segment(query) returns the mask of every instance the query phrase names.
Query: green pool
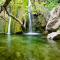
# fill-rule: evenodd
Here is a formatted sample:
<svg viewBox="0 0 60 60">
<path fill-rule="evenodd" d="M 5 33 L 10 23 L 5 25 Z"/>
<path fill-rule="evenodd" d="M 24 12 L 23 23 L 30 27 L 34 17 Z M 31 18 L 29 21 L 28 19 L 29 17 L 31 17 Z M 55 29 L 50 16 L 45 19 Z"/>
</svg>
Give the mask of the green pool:
<svg viewBox="0 0 60 60">
<path fill-rule="evenodd" d="M 50 44 L 44 36 L 31 36 L 17 35 L 0 35 L 0 60 L 60 60 L 60 41 L 58 40 L 59 41 L 54 41 L 54 43 L 50 42 Z"/>
</svg>

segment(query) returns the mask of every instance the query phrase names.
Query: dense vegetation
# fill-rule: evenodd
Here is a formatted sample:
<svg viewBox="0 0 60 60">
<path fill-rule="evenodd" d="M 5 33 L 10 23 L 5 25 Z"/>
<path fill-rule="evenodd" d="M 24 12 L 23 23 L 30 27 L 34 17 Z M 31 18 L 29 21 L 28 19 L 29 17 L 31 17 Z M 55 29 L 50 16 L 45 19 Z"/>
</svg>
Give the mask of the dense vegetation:
<svg viewBox="0 0 60 60">
<path fill-rule="evenodd" d="M 7 32 L 7 28 L 9 27 L 7 25 L 8 25 L 8 22 L 6 22 L 7 21 L 9 20 L 7 19 L 7 15 L 10 16 L 12 18 L 12 23 L 11 23 L 11 31 L 12 33 L 16 33 L 16 32 L 22 32 L 27 30 L 28 31 L 28 20 L 30 19 L 28 18 L 28 0 L 6 0 L 6 1 L 5 0 L 0 0 L 0 6 L 1 6 L 0 10 L 1 10 L 0 12 L 3 11 L 3 13 L 4 15 L 3 15 L 3 18 L 1 18 L 3 20 L 5 19 L 6 21 L 5 22 L 3 21 L 3 23 L 1 23 L 3 27 L 4 26 L 3 29 L 2 29 L 3 31 L 1 31 L 6 33 Z M 31 0 L 31 3 L 32 3 L 32 15 L 34 16 L 34 20 L 35 20 L 35 22 L 33 22 L 33 27 L 35 27 L 34 30 L 38 32 L 43 32 L 45 30 L 45 26 L 46 26 L 46 19 L 48 15 L 50 10 L 51 11 L 53 9 L 53 7 L 55 7 L 58 6 L 60 4 L 60 1 L 59 0 Z M 26 22 L 26 24 L 25 23 L 26 27 L 25 28 L 23 27 L 23 21 L 25 21 Z M 36 26 L 37 23 L 39 24 Z M 4 13 L 5 11 L 6 13 Z M 12 13 L 10 14 L 10 13 Z M 13 14 L 11 15 L 11 14 Z M 6 16 L 4 17 L 4 16 Z M 3 24 L 4 23 L 4 25 Z M 8 10 L 9 10 L 9 11 Z M 8 12 L 7 12 L 8 11 Z M 3 18 L 4 18 L 4 19 Z M 18 26 L 18 27 L 17 27 Z"/>
</svg>

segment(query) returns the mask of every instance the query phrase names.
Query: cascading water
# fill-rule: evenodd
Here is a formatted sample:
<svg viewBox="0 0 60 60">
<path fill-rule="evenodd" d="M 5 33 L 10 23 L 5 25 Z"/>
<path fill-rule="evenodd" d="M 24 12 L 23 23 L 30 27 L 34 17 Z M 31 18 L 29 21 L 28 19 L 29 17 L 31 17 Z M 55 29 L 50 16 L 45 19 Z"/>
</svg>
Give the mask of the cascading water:
<svg viewBox="0 0 60 60">
<path fill-rule="evenodd" d="M 11 34 L 10 31 L 11 21 L 11 17 L 8 17 L 8 33 L 6 34 Z"/>
<path fill-rule="evenodd" d="M 31 34 L 32 30 L 32 12 L 31 1 L 29 0 L 28 3 L 29 1 L 28 5 L 28 9 L 29 17 L 29 31 Z"/>
<path fill-rule="evenodd" d="M 32 27 L 32 19 L 33 21 L 32 14 L 32 5 L 30 0 L 28 0 L 28 8 L 29 20 L 29 32 L 27 33 L 23 33 L 26 35 L 39 35 L 39 33 L 37 33 L 33 32 Z"/>
</svg>

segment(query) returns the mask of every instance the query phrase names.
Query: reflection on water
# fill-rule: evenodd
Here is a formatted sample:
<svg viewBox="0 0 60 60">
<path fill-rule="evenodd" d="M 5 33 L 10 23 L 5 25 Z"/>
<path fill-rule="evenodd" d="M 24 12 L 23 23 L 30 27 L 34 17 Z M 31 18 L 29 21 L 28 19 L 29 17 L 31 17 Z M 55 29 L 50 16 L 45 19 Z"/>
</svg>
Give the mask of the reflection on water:
<svg viewBox="0 0 60 60">
<path fill-rule="evenodd" d="M 53 49 L 59 52 L 60 52 L 60 50 L 57 46 L 57 42 L 53 40 L 49 40 L 48 42 Z"/>
<path fill-rule="evenodd" d="M 8 50 L 10 51 L 12 44 L 12 40 L 11 42 L 12 39 L 10 34 L 8 34 L 7 37 L 7 42 Z"/>
<path fill-rule="evenodd" d="M 20 35 L 22 36 L 18 35 L 0 35 L 0 60 L 60 60 L 60 45 L 59 41 L 53 41 L 51 40 L 50 42 L 46 40 L 47 39 L 43 36 L 24 36 Z M 52 43 L 53 42 L 55 43 Z"/>
</svg>

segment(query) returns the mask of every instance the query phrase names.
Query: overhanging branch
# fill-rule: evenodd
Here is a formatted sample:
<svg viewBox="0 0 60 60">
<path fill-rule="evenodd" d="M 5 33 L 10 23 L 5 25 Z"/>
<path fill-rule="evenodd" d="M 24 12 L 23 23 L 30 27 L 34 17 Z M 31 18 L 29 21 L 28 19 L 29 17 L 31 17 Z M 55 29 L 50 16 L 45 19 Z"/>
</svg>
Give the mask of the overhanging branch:
<svg viewBox="0 0 60 60">
<path fill-rule="evenodd" d="M 7 11 L 7 7 L 11 0 L 6 0 L 4 4 L 0 7 L 0 14 L 4 9 L 8 15 L 9 16 L 16 20 L 20 25 L 21 23 L 22 28 L 24 28 L 24 26 L 22 22 L 11 14 Z"/>
<path fill-rule="evenodd" d="M 11 0 L 6 0 L 4 4 L 1 6 L 0 7 L 0 14 L 4 9 L 5 7 L 6 9 Z"/>
<path fill-rule="evenodd" d="M 18 22 L 20 22 L 18 23 L 22 25 L 22 23 L 23 22 L 19 21 L 19 19 L 18 19 L 8 12 L 6 8 L 5 9 L 5 10 L 8 15 L 9 16 L 16 20 Z"/>
</svg>

